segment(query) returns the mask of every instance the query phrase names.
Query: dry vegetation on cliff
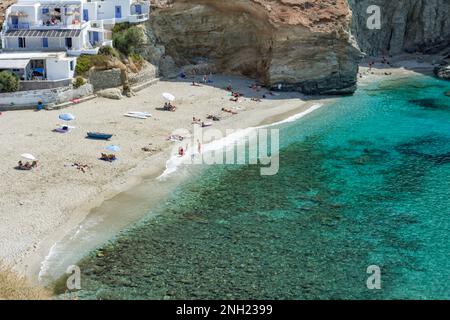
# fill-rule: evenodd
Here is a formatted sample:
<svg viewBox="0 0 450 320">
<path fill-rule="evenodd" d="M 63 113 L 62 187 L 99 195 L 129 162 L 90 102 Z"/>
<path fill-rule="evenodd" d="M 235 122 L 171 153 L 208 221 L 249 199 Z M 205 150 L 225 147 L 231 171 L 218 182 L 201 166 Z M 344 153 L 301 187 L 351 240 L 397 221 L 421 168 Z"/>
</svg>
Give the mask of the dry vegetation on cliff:
<svg viewBox="0 0 450 320">
<path fill-rule="evenodd" d="M 1 28 L 1 24 L 3 23 L 4 19 L 5 12 L 7 8 L 11 5 L 17 1 L 15 0 L 1 0 L 0 3 L 0 30 Z"/>
</svg>

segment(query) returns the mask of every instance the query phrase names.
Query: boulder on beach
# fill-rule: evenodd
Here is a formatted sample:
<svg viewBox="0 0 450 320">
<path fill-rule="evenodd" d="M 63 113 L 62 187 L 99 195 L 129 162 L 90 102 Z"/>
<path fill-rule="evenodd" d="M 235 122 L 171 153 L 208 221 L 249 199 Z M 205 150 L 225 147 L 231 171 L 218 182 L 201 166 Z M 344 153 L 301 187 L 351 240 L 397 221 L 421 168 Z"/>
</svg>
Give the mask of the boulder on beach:
<svg viewBox="0 0 450 320">
<path fill-rule="evenodd" d="M 110 89 L 106 89 L 98 91 L 97 94 L 98 96 L 110 99 L 119 100 L 123 98 L 123 96 L 121 90 L 118 88 L 112 88 Z"/>
</svg>

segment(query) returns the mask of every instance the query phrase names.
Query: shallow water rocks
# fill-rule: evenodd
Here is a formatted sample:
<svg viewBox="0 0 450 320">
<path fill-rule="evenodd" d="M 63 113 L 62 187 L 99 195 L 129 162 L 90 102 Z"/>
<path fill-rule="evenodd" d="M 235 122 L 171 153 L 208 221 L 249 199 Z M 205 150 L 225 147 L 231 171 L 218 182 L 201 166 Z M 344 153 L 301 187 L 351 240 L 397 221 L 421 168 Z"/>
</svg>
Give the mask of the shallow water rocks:
<svg viewBox="0 0 450 320">
<path fill-rule="evenodd" d="M 448 66 L 444 66 L 436 67 L 434 70 L 435 75 L 439 78 L 445 80 L 450 80 L 450 65 L 446 65 Z"/>
<path fill-rule="evenodd" d="M 153 30 L 159 45 L 164 45 L 166 54 L 172 57 L 177 66 L 196 65 L 203 61 L 213 64 L 217 72 L 246 75 L 257 79 L 267 86 L 276 87 L 281 83 L 284 90 L 296 90 L 307 93 L 318 94 L 331 94 L 350 93 L 355 90 L 358 64 L 360 57 L 360 52 L 350 35 L 351 12 L 346 0 L 288 1 L 247 0 L 239 1 L 205 0 L 174 0 L 172 6 L 154 10 L 147 26 Z M 172 65 L 161 60 L 160 68 L 163 75 L 168 74 L 165 64 Z"/>
</svg>

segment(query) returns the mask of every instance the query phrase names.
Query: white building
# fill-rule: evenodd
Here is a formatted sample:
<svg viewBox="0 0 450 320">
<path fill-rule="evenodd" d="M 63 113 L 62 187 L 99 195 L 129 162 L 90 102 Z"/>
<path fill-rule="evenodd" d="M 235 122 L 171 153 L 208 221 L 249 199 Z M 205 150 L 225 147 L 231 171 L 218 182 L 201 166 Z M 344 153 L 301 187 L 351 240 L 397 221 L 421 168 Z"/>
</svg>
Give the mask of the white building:
<svg viewBox="0 0 450 320">
<path fill-rule="evenodd" d="M 75 70 L 76 57 L 67 56 L 64 52 L 51 53 L 49 52 L 28 52 L 12 53 L 8 52 L 0 55 L 0 71 L 6 70 L 15 74 L 23 81 L 43 80 L 50 81 L 55 81 L 73 78 Z"/>
<path fill-rule="evenodd" d="M 18 0 L 16 4 L 9 7 L 6 12 L 1 34 L 2 49 L 4 53 L 0 55 L 0 70 L 8 66 L 8 61 L 15 61 L 12 65 L 18 68 L 9 68 L 23 80 L 58 80 L 72 78 L 74 69 L 74 59 L 68 56 L 78 56 L 82 54 L 97 54 L 100 47 L 107 45 L 112 45 L 112 35 L 110 31 L 115 24 L 121 22 L 137 23 L 149 20 L 150 2 L 145 0 Z M 41 76 L 37 76 L 35 71 L 29 71 L 43 68 L 44 72 Z M 63 52 L 68 54 L 60 55 L 55 52 Z M 40 59 L 35 57 L 41 53 Z M 56 62 L 59 58 L 61 62 Z"/>
<path fill-rule="evenodd" d="M 145 21 L 149 18 L 150 6 L 149 1 L 137 0 L 101 0 L 97 1 L 87 0 L 18 0 L 18 2 L 7 9 L 1 35 L 2 41 L 2 48 L 6 51 L 67 51 L 68 55 L 97 54 L 99 46 L 112 45 L 111 33 L 109 30 L 115 23 L 124 22 L 136 23 Z"/>
</svg>

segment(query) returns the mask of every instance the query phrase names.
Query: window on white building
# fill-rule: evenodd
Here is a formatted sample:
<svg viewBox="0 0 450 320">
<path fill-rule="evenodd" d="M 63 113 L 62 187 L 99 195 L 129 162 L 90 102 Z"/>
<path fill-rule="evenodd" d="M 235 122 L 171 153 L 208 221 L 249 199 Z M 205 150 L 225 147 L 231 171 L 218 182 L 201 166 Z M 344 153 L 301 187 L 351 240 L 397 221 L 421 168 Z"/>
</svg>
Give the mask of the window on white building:
<svg viewBox="0 0 450 320">
<path fill-rule="evenodd" d="M 18 40 L 18 44 L 19 48 L 25 48 L 26 46 L 26 41 L 24 37 L 19 37 Z"/>
</svg>

